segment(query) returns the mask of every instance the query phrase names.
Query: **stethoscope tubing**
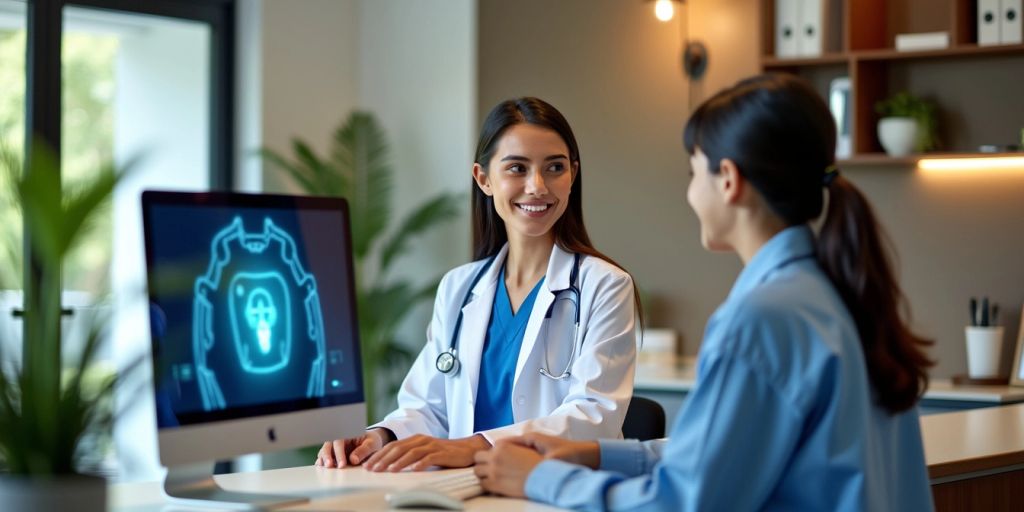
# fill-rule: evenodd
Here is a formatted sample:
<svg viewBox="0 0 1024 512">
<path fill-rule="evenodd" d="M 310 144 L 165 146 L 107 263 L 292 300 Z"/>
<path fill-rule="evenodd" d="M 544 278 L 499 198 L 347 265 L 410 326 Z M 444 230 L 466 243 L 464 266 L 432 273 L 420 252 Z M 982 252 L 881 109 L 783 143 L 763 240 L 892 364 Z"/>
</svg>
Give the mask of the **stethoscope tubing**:
<svg viewBox="0 0 1024 512">
<path fill-rule="evenodd" d="M 463 310 L 472 298 L 472 292 L 476 285 L 483 276 L 492 266 L 497 256 L 495 255 L 490 257 L 471 281 L 462 301 L 450 341 L 448 349 L 442 352 L 435 361 L 435 366 L 440 373 L 453 377 L 459 372 L 460 366 L 457 351 L 457 345 L 463 319 Z M 579 305 L 581 298 L 580 290 L 576 284 L 580 268 L 581 255 L 577 252 L 574 256 L 574 264 L 570 277 L 570 287 L 552 292 L 557 296 L 565 291 L 574 294 L 574 325 L 570 357 L 566 367 L 559 375 L 553 375 L 547 369 L 548 361 L 545 353 L 545 366 L 539 369 L 540 374 L 554 380 L 563 380 L 571 376 L 570 369 L 577 355 L 577 342 L 580 320 L 580 309 Z M 551 318 L 555 300 L 545 313 L 545 319 Z"/>
</svg>

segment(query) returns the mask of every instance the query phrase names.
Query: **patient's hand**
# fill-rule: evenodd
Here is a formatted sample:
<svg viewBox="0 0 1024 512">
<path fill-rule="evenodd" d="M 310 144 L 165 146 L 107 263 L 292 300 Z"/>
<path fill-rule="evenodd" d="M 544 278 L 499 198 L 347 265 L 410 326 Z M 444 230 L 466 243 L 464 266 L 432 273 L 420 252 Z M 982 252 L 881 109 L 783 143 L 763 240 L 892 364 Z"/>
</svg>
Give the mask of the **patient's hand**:
<svg viewBox="0 0 1024 512">
<path fill-rule="evenodd" d="M 600 465 L 600 447 L 598 441 L 573 441 L 558 437 L 535 433 L 530 433 L 518 438 L 509 439 L 510 442 L 533 448 L 547 459 L 556 459 L 580 465 L 594 469 L 598 469 Z"/>
<path fill-rule="evenodd" d="M 416 435 L 406 439 L 391 442 L 375 453 L 364 463 L 367 470 L 396 472 L 408 469 L 419 471 L 435 466 L 451 468 L 468 467 L 474 463 L 474 454 L 490 448 L 490 444 L 481 434 L 457 440 L 440 439 L 425 435 Z"/>
<path fill-rule="evenodd" d="M 525 497 L 525 484 L 530 474 L 536 466 L 542 462 L 543 458 L 535 449 L 518 444 L 519 438 L 499 440 L 492 450 L 482 451 L 476 454 L 474 472 L 480 480 L 481 487 L 491 493 L 514 497 Z"/>
<path fill-rule="evenodd" d="M 350 465 L 358 465 L 390 442 L 395 439 L 389 430 L 382 428 L 375 428 L 356 438 L 342 439 L 325 442 L 319 452 L 315 465 L 322 467 L 336 467 L 341 468 Z"/>
</svg>

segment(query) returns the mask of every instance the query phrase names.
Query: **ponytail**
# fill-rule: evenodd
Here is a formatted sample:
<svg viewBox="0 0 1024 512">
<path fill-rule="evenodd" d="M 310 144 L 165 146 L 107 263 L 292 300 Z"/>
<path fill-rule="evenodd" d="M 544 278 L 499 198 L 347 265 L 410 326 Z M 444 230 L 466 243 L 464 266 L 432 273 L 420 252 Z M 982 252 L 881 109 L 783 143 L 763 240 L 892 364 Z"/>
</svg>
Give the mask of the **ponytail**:
<svg viewBox="0 0 1024 512">
<path fill-rule="evenodd" d="M 817 256 L 821 266 L 832 282 L 854 319 L 862 346 L 869 378 L 882 407 L 891 413 L 898 413 L 912 408 L 928 386 L 927 368 L 933 364 L 923 350 L 934 342 L 913 334 L 899 313 L 906 310 L 906 303 L 892 269 L 890 242 L 879 226 L 872 208 L 861 192 L 842 176 L 835 176 L 828 186 L 829 196 L 826 217 L 817 239 Z"/>
</svg>

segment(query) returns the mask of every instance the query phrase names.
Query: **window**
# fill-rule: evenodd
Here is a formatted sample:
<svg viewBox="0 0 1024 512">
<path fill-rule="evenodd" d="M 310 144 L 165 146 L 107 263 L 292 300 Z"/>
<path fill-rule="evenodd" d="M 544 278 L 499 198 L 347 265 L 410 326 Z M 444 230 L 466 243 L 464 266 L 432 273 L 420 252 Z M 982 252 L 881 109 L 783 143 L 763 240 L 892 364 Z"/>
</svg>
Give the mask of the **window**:
<svg viewBox="0 0 1024 512">
<path fill-rule="evenodd" d="M 139 194 L 145 188 L 188 190 L 229 189 L 232 184 L 234 0 L 181 0 L 154 2 L 119 0 L 0 0 L 0 140 L 16 153 L 23 152 L 27 131 L 60 150 L 63 186 L 72 186 L 111 159 L 120 166 L 137 158 L 133 171 L 121 184 L 94 230 L 64 263 L 63 306 L 74 311 L 65 322 L 63 346 L 66 354 L 75 354 L 85 335 L 89 307 L 107 308 L 112 316 L 112 351 L 101 354 L 114 369 L 149 352 L 144 260 Z M 121 450 L 121 460 L 107 459 L 104 466 L 116 479 L 127 480 L 159 477 L 151 396 L 145 392 L 117 398 L 121 405 L 130 406 L 115 425 L 115 445 L 120 437 L 131 443 L 132 450 Z M 10 182 L 0 184 L 0 222 L 14 258 L 4 255 L 0 270 L 0 332 L 8 343 L 21 346 L 20 325 L 6 312 L 21 306 L 20 288 L 38 289 L 38 278 L 22 275 L 21 220 L 10 201 Z"/>
<path fill-rule="evenodd" d="M 24 145 L 25 119 L 25 101 L 26 9 L 23 1 L 0 0 L 0 151 L 6 151 L 20 160 Z M 18 359 L 12 356 L 20 353 L 21 325 L 12 314 L 16 309 L 20 309 L 22 301 L 21 289 L 23 280 L 22 219 L 20 212 L 13 204 L 14 193 L 11 180 L 5 175 L 0 178 L 0 231 L 0 344 L 0 351 L 5 358 Z"/>
</svg>

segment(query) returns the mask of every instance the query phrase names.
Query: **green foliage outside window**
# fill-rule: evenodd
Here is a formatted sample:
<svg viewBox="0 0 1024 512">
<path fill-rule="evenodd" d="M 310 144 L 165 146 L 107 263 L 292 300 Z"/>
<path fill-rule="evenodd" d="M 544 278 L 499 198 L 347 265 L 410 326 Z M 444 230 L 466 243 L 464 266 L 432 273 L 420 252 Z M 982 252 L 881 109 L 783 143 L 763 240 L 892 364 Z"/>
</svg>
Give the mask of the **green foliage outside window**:
<svg viewBox="0 0 1024 512">
<path fill-rule="evenodd" d="M 69 189 L 81 188 L 104 163 L 113 160 L 115 69 L 119 40 L 113 36 L 68 32 L 64 36 L 62 50 L 62 179 Z M 21 158 L 25 143 L 25 29 L 15 30 L 0 30 L 0 146 L 14 156 Z M 65 289 L 83 290 L 98 294 L 107 290 L 107 276 L 111 252 L 111 235 L 112 223 L 108 199 L 96 216 L 97 234 L 82 242 L 64 263 Z M 22 219 L 20 212 L 14 205 L 14 184 L 6 178 L 0 181 L 0 244 L 4 248 L 0 258 L 0 288 L 20 289 L 22 281 L 21 251 Z"/>
</svg>

